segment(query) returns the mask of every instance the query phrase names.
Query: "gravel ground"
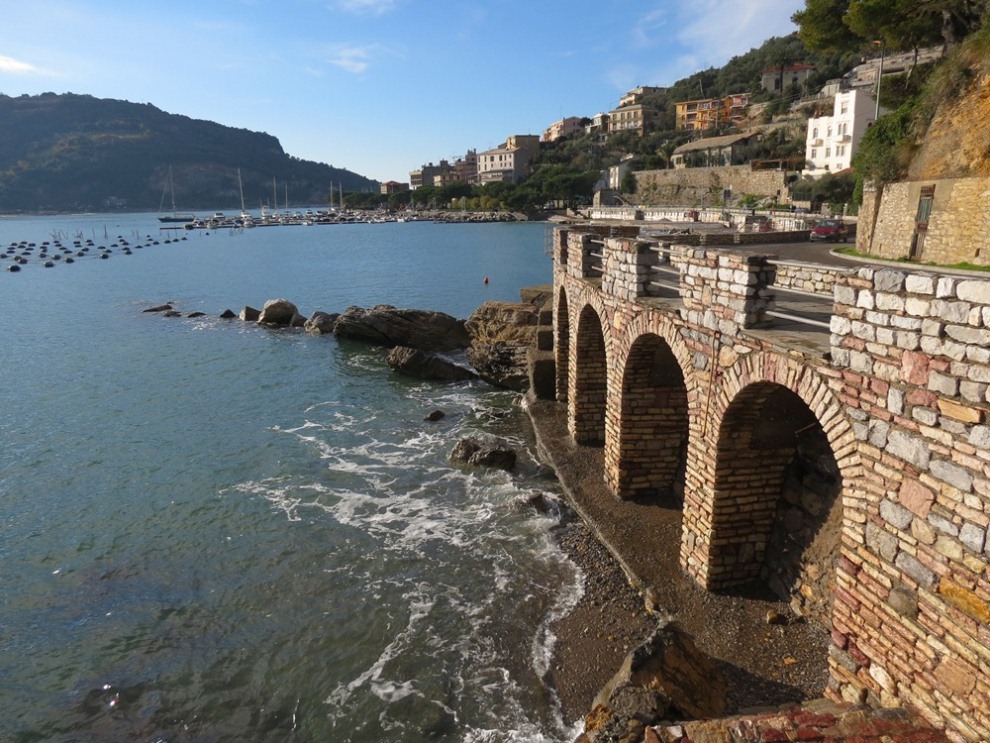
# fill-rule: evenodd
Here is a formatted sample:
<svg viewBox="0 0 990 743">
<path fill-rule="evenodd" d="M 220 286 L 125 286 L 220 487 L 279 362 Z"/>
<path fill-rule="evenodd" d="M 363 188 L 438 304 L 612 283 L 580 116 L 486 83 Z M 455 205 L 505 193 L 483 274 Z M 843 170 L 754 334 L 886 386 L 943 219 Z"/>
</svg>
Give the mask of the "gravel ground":
<svg viewBox="0 0 990 743">
<path fill-rule="evenodd" d="M 601 451 L 574 445 L 567 433 L 561 405 L 539 402 L 528 405 L 543 460 L 554 468 L 572 507 L 581 515 L 561 529 L 560 544 L 585 573 L 585 595 L 573 612 L 553 627 L 558 638 L 550 678 L 558 693 L 566 719 L 576 720 L 588 712 L 596 693 L 613 675 L 628 652 L 645 638 L 660 618 L 671 618 L 687 632 L 700 649 L 716 660 L 728 680 L 730 713 L 821 697 L 827 681 L 827 630 L 794 616 L 786 604 L 759 588 L 719 595 L 701 589 L 681 570 L 678 557 L 681 527 L 681 510 L 614 499 L 603 483 Z M 767 624 L 767 614 L 772 611 L 786 618 L 785 624 Z M 647 595 L 657 614 L 648 613 L 643 595 Z"/>
</svg>

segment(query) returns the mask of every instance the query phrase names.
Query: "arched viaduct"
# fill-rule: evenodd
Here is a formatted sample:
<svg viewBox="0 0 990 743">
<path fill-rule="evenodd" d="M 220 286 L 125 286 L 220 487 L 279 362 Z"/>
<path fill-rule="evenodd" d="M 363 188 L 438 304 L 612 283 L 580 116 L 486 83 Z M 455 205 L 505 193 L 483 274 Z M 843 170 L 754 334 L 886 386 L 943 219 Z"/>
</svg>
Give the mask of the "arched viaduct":
<svg viewBox="0 0 990 743">
<path fill-rule="evenodd" d="M 560 228 L 554 232 L 554 348 L 557 400 L 567 405 L 568 432 L 578 444 L 603 448 L 604 478 L 615 497 L 683 508 L 679 564 L 700 586 L 727 592 L 760 580 L 831 632 L 829 697 L 877 706 L 907 706 L 957 741 L 990 741 L 990 546 L 986 537 L 990 517 L 990 281 L 874 267 L 842 270 L 780 262 L 730 249 L 675 244 Z M 800 307 L 786 307 L 785 296 L 793 297 Z"/>
</svg>

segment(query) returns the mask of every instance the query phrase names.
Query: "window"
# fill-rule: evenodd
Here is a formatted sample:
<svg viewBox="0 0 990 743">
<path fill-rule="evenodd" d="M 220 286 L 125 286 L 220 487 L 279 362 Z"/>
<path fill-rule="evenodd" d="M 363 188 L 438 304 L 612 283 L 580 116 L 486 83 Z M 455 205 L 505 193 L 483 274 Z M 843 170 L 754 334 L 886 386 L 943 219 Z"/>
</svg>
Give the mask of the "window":
<svg viewBox="0 0 990 743">
<path fill-rule="evenodd" d="M 817 150 L 816 148 L 812 148 L 810 158 L 813 160 L 817 158 Z"/>
<path fill-rule="evenodd" d="M 831 148 L 826 146 L 825 151 L 825 158 L 829 158 L 831 155 Z"/>
<path fill-rule="evenodd" d="M 843 100 L 840 108 L 841 114 L 846 114 L 848 111 L 848 101 Z"/>
<path fill-rule="evenodd" d="M 813 127 L 812 139 L 818 139 L 819 131 L 817 127 Z"/>
<path fill-rule="evenodd" d="M 836 149 L 836 155 L 842 157 L 840 156 L 844 156 L 845 152 L 845 146 L 843 145 L 839 145 Z"/>
</svg>

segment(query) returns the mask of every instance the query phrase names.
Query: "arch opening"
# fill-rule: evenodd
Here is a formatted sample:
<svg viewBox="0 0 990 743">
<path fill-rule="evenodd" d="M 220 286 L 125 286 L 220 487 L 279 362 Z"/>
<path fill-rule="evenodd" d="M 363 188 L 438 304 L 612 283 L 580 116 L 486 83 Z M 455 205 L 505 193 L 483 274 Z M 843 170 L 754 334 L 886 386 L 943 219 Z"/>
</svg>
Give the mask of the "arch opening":
<svg viewBox="0 0 990 743">
<path fill-rule="evenodd" d="M 604 336 L 601 321 L 598 315 L 590 306 L 585 306 L 579 317 L 576 341 L 574 366 L 570 371 L 573 378 L 569 384 L 568 401 L 571 411 L 570 420 L 572 436 L 579 445 L 602 446 L 605 440 L 606 399 L 607 395 L 607 365 Z"/>
<path fill-rule="evenodd" d="M 831 599 L 841 535 L 841 476 L 832 447 L 815 414 L 797 394 L 778 384 L 758 383 L 745 388 L 727 408 L 719 433 L 716 467 L 711 556 L 711 587 L 720 590 L 750 586 L 767 588 L 780 599 L 789 602 L 793 611 L 828 628 L 831 620 Z"/>
<path fill-rule="evenodd" d="M 567 298 L 565 291 L 561 288 L 559 292 L 556 313 L 555 339 L 554 344 L 556 376 L 556 399 L 560 402 L 566 402 L 568 398 L 568 391 L 570 344 L 570 323 Z"/>
<path fill-rule="evenodd" d="M 682 507 L 688 435 L 688 396 L 683 373 L 669 344 L 657 335 L 650 333 L 637 338 L 631 347 L 623 375 L 619 412 L 616 466 L 607 469 L 614 474 L 613 491 L 623 499 L 647 500 L 665 506 Z"/>
</svg>

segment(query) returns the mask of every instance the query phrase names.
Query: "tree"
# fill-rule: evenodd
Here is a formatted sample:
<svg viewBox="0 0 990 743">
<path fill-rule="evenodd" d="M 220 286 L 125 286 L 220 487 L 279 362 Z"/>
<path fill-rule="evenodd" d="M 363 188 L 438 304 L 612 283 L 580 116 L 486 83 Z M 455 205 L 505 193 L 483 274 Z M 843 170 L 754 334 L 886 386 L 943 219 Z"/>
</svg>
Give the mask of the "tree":
<svg viewBox="0 0 990 743">
<path fill-rule="evenodd" d="M 798 36 L 809 50 L 828 52 L 839 52 L 854 49 L 861 45 L 862 40 L 856 36 L 844 22 L 844 18 L 849 9 L 850 0 L 806 0 L 805 9 L 792 14 L 792 21 L 799 26 Z"/>
</svg>

